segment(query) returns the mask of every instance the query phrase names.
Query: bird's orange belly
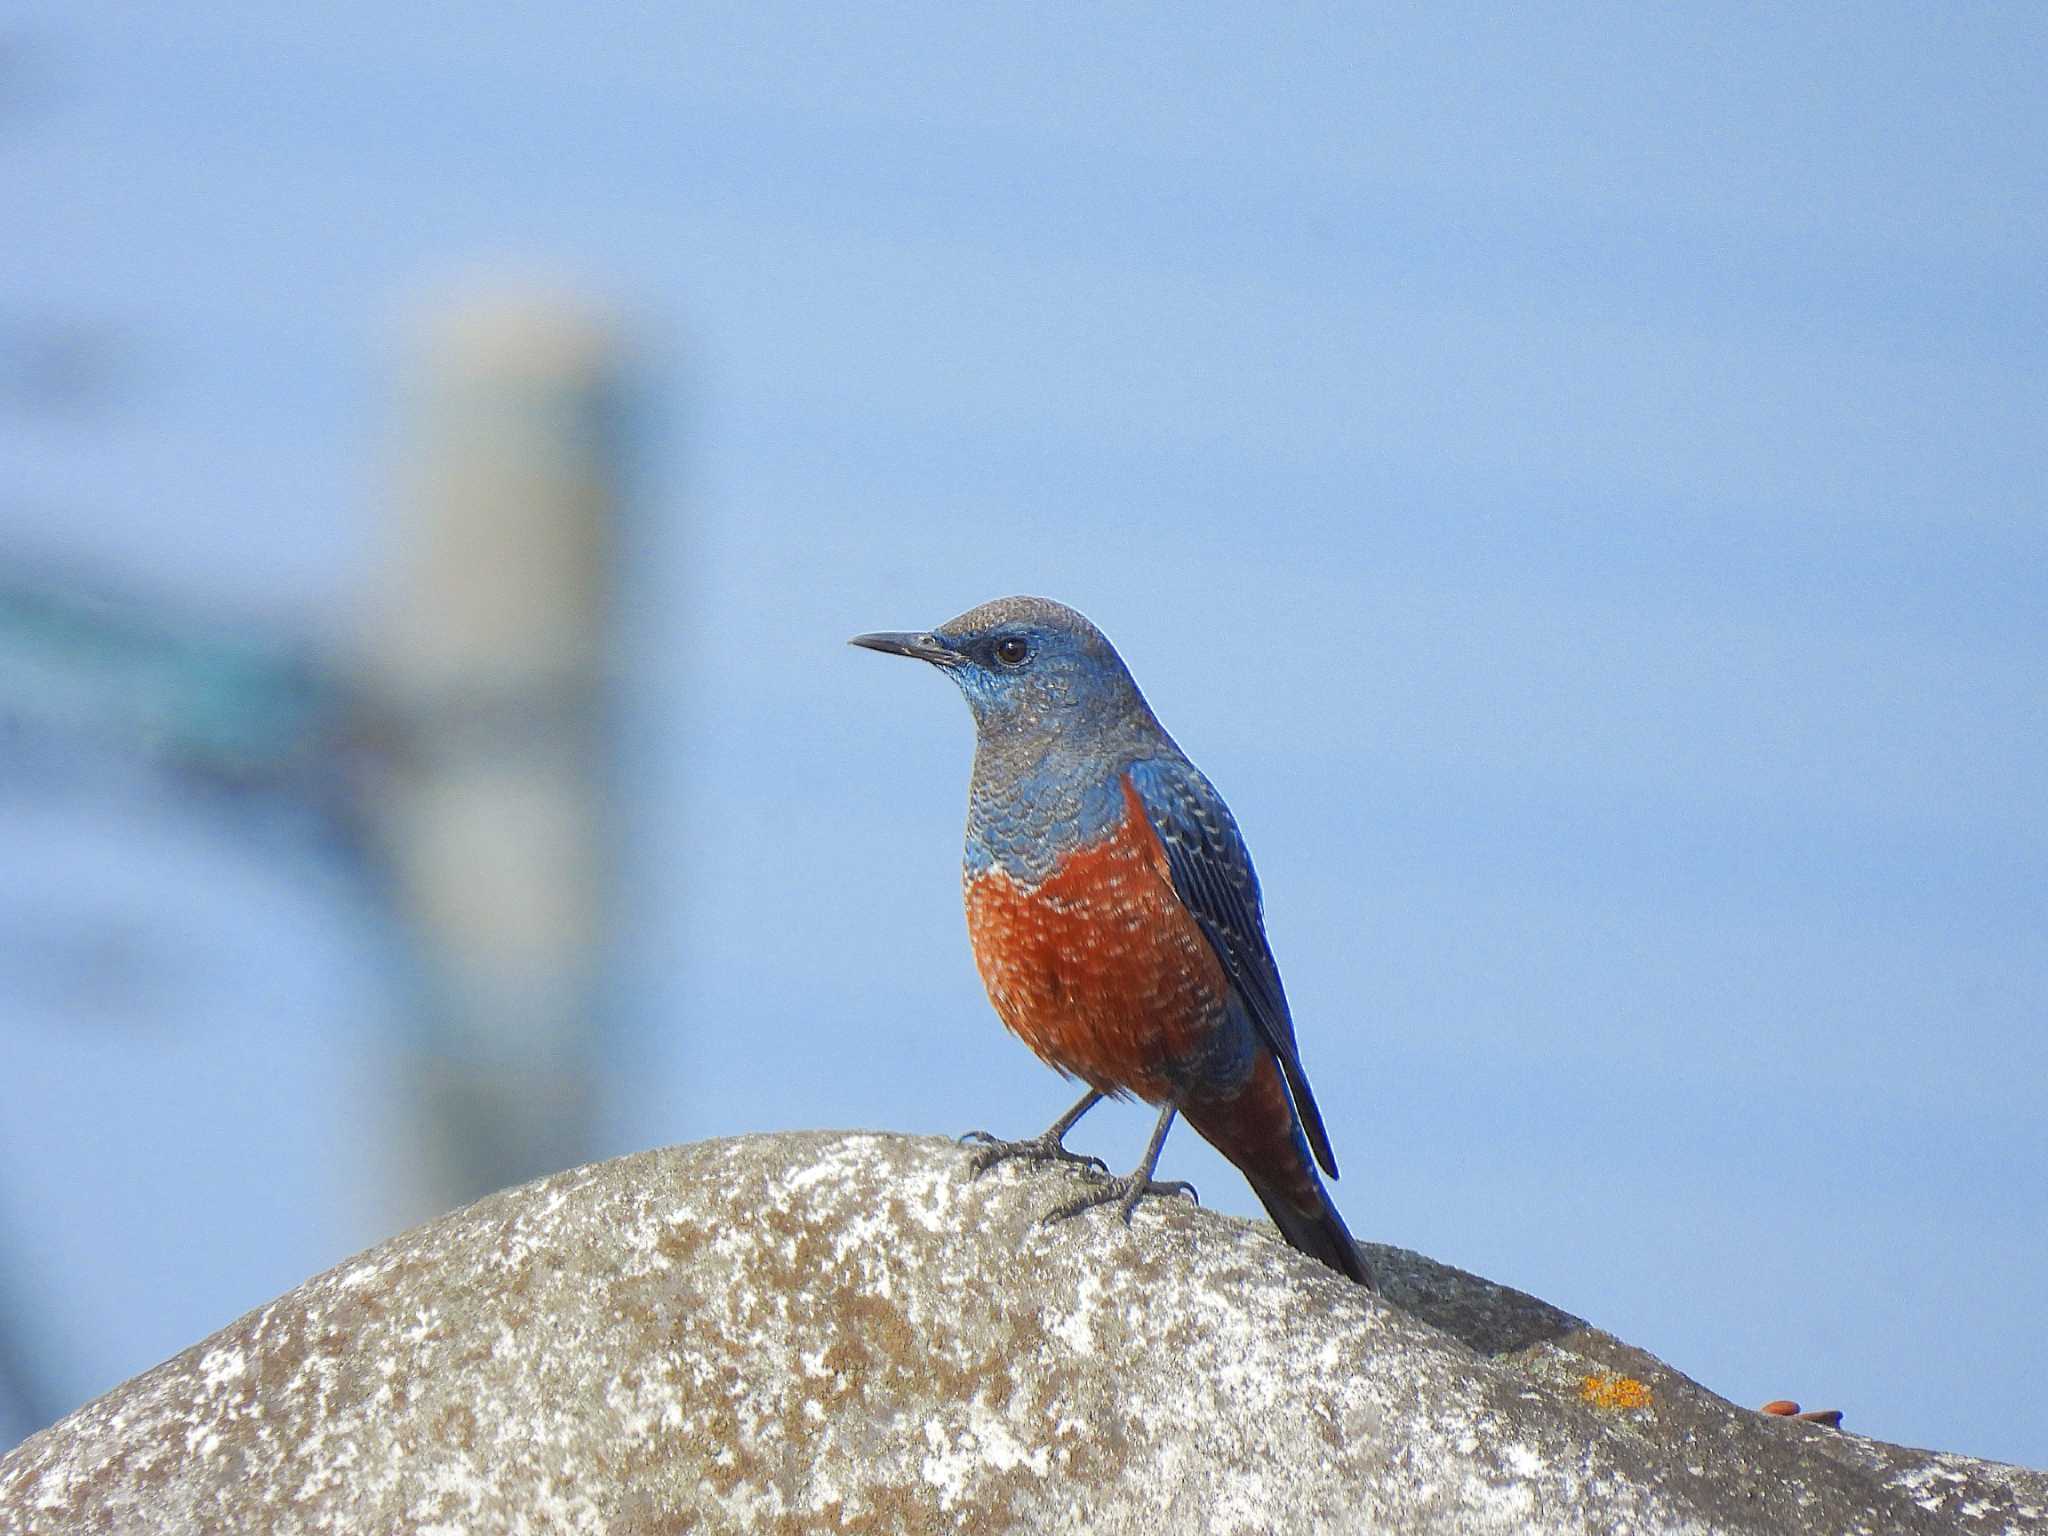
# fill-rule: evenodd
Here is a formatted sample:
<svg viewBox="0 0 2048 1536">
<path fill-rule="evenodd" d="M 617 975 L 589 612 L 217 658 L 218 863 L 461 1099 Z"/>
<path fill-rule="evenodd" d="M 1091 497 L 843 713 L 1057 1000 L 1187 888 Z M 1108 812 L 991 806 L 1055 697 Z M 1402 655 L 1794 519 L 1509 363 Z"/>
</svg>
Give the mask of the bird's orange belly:
<svg viewBox="0 0 2048 1536">
<path fill-rule="evenodd" d="M 1007 1026 L 1047 1063 L 1108 1093 L 1130 1093 L 1153 1103 L 1182 1100 L 1189 1088 L 1186 1069 L 1203 1059 L 1224 1018 L 1228 984 L 1215 954 L 1172 888 L 1163 850 L 1127 783 L 1127 817 L 1106 840 L 1068 856 L 1044 881 L 1022 884 L 997 868 L 969 876 L 964 887 L 968 921 L 976 962 L 993 1005 Z"/>
</svg>

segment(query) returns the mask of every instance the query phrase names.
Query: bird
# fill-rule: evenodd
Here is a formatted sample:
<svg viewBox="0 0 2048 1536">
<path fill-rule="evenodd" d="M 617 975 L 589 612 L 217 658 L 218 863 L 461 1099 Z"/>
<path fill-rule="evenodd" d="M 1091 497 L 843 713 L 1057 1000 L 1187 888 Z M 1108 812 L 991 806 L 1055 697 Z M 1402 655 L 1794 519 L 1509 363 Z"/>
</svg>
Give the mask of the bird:
<svg viewBox="0 0 2048 1536">
<path fill-rule="evenodd" d="M 1249 853 L 1225 801 L 1160 724 L 1113 645 L 1083 614 L 1050 599 L 1015 595 L 979 605 L 929 631 L 862 633 L 850 644 L 932 664 L 963 693 L 977 728 L 963 860 L 963 895 L 975 963 L 997 1015 L 1042 1060 L 1089 1091 L 1040 1136 L 1009 1142 L 980 1131 L 977 1173 L 1011 1157 L 1101 1169 L 1088 1191 L 1047 1214 L 1052 1221 L 1115 1201 L 1126 1226 L 1144 1197 L 1194 1193 L 1187 1184 L 1153 1178 L 1171 1125 L 1182 1117 L 1242 1173 L 1288 1244 L 1371 1290 L 1374 1278 L 1317 1171 L 1336 1177 L 1336 1160 L 1303 1065 L 1281 977 L 1264 932 L 1262 897 Z M 1128 1177 L 1110 1177 L 1101 1161 L 1066 1149 L 1065 1136 L 1103 1097 L 1136 1098 L 1160 1110 L 1142 1161 Z"/>
</svg>

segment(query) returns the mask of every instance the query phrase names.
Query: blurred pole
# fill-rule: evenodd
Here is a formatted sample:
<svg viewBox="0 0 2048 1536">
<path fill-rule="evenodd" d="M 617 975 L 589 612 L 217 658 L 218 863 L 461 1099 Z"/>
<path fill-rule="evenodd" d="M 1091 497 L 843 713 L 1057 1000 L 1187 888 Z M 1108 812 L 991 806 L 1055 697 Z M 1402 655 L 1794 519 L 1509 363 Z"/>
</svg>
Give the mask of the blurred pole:
<svg viewBox="0 0 2048 1536">
<path fill-rule="evenodd" d="M 587 1154 L 605 933 L 608 643 L 619 480 L 621 364 L 611 329 L 577 304 L 537 295 L 468 301 L 431 328 L 412 393 L 398 545 L 367 647 L 369 703 L 390 732 L 384 780 L 365 808 L 415 962 L 423 1008 L 404 1103 L 418 1130 L 399 1193 L 407 1214 L 425 1214 L 579 1160 Z"/>
</svg>

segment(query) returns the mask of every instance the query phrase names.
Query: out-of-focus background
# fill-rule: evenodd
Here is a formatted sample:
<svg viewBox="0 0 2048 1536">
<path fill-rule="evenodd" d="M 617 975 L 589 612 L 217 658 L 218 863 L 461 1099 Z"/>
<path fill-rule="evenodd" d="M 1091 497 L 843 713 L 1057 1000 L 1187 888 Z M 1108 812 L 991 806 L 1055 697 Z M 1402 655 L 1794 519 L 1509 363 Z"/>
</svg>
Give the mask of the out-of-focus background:
<svg viewBox="0 0 2048 1536">
<path fill-rule="evenodd" d="M 843 645 L 856 630 L 921 626 L 1013 590 L 1060 596 L 1109 630 L 1167 724 L 1229 797 L 1252 844 L 1353 1227 L 1536 1292 L 1648 1347 L 1738 1401 L 1794 1396 L 1876 1436 L 2036 1463 L 2048 1460 L 2048 794 L 2048 427 L 2048 13 L 2039 8 L 1211 7 L 136 6 L 29 0 L 0 29 L 0 1447 L 400 1226 L 527 1173 L 654 1144 L 790 1126 L 1036 1132 L 1072 1095 L 997 1026 L 970 966 L 955 883 L 971 729 L 942 679 Z M 1166 1161 L 1224 1210 L 1256 1210 L 1243 1183 L 1184 1131 Z M 1101 1110 L 1077 1140 L 1121 1167 L 1137 1156 L 1150 1115 Z"/>
</svg>

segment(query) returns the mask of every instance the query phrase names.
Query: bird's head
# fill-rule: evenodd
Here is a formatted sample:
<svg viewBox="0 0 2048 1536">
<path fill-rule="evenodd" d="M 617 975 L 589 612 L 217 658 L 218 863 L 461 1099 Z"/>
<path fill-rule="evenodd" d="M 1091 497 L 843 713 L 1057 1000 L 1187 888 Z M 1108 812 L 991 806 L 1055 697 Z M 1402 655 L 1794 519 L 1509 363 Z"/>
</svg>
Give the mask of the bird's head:
<svg viewBox="0 0 2048 1536">
<path fill-rule="evenodd" d="M 1048 599 L 1020 596 L 985 603 L 926 633 L 870 633 L 855 637 L 850 644 L 930 662 L 951 677 L 967 699 L 983 739 L 1049 737 L 1072 738 L 1139 718 L 1149 721 L 1149 712 L 1121 658 L 1100 631 L 1080 613 Z"/>
</svg>

